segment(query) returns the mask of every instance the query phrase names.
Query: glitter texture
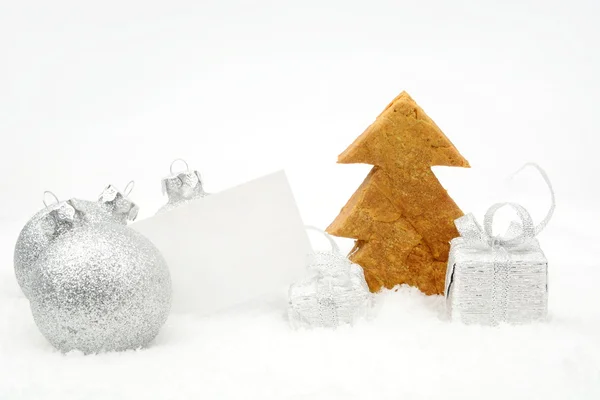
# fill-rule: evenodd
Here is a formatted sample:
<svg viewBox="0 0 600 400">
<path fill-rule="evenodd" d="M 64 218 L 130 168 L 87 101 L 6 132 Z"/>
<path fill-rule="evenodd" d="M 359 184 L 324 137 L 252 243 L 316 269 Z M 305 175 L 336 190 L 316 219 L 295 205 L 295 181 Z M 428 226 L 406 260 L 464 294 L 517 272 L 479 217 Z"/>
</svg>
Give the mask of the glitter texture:
<svg viewBox="0 0 600 400">
<path fill-rule="evenodd" d="M 50 244 L 54 240 L 54 236 L 49 232 L 53 229 L 48 219 L 51 212 L 65 206 L 68 202 L 60 202 L 51 205 L 39 211 L 29 220 L 21 231 L 15 246 L 14 257 L 14 265 L 16 278 L 25 296 L 29 298 L 31 282 L 31 272 L 35 263 L 40 255 Z"/>
<path fill-rule="evenodd" d="M 33 317 L 39 329 L 51 344 L 61 351 L 79 350 L 85 353 L 134 349 L 148 345 L 158 333 L 168 316 L 171 302 L 171 280 L 166 262 L 154 245 L 142 235 L 123 225 L 102 223 L 77 225 L 58 236 L 38 259 L 33 268 L 30 300 Z"/>
<path fill-rule="evenodd" d="M 121 224 L 125 224 L 136 219 L 139 209 L 137 205 L 129 199 L 113 186 L 109 185 L 101 194 L 97 202 L 93 202 L 84 200 L 73 199 L 73 203 L 77 209 L 82 211 L 86 216 L 87 221 L 92 223 L 107 222 Z"/>
<path fill-rule="evenodd" d="M 295 328 L 311 328 L 318 327 L 333 328 L 345 324 L 352 324 L 359 318 L 367 314 L 372 304 L 372 295 L 365 280 L 363 269 L 358 265 L 353 263 L 340 253 L 334 244 L 332 252 L 316 252 L 309 257 L 308 276 L 301 281 L 290 286 L 289 293 L 289 305 L 288 314 L 291 326 Z"/>
<path fill-rule="evenodd" d="M 51 211 L 62 207 L 67 203 L 63 201 L 50 205 L 39 211 L 27 222 L 21 231 L 15 246 L 14 257 L 14 265 L 16 278 L 25 296 L 29 298 L 30 274 L 34 264 L 42 252 L 53 241 L 53 236 L 48 233 L 47 218 Z M 75 199 L 70 200 L 74 206 L 84 214 L 87 221 L 92 223 L 105 222 L 110 222 L 124 224 L 129 220 L 133 220 L 137 214 L 138 207 L 126 198 L 112 186 L 108 186 L 101 195 L 97 202 Z"/>
</svg>

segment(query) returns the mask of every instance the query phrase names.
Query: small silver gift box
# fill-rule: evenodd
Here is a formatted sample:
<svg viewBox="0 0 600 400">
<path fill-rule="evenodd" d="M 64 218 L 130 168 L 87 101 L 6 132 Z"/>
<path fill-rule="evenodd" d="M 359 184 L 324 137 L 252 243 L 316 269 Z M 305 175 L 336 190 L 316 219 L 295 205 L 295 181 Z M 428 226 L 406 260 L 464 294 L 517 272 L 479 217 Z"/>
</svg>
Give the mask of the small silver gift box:
<svg viewBox="0 0 600 400">
<path fill-rule="evenodd" d="M 322 327 L 331 328 L 347 324 L 353 324 L 358 318 L 367 316 L 372 304 L 372 297 L 365 279 L 362 267 L 353 263 L 339 252 L 335 244 L 332 252 L 317 252 L 311 255 L 308 265 L 306 277 L 290 286 L 288 315 L 291 326 L 296 329 L 301 327 L 308 328 Z"/>
<path fill-rule="evenodd" d="M 547 313 L 548 287 L 548 262 L 535 237 L 542 227 L 534 228 L 529 213 L 520 205 L 512 203 L 502 203 L 492 206 L 486 215 L 484 230 L 476 221 L 471 213 L 455 221 L 461 237 L 452 240 L 447 271 L 445 289 L 446 307 L 449 318 L 469 324 L 495 325 L 502 322 L 517 324 L 546 319 Z M 512 223 L 508 233 L 501 237 L 494 237 L 491 233 L 493 213 L 505 205 L 509 205 L 516 209 L 522 224 Z"/>
</svg>

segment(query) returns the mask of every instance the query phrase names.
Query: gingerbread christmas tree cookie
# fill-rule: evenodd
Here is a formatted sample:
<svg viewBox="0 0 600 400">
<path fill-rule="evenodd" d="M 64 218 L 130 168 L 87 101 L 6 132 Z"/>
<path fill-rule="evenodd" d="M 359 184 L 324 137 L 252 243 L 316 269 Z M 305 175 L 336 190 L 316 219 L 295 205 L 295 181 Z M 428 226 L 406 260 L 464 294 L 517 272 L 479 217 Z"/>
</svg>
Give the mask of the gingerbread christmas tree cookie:
<svg viewBox="0 0 600 400">
<path fill-rule="evenodd" d="M 401 92 L 354 143 L 339 156 L 338 163 L 363 163 L 375 166 L 327 230 L 330 234 L 356 239 L 355 247 L 350 256 L 351 260 L 362 266 L 370 289 L 376 291 L 383 287 L 389 288 L 404 283 L 417 287 L 426 294 L 438 294 L 443 292 L 446 266 L 450 240 L 458 235 L 453 221 L 463 214 L 441 185 L 431 170 L 431 166 L 448 166 L 469 167 L 468 163 L 443 133 L 406 92 Z"/>
</svg>

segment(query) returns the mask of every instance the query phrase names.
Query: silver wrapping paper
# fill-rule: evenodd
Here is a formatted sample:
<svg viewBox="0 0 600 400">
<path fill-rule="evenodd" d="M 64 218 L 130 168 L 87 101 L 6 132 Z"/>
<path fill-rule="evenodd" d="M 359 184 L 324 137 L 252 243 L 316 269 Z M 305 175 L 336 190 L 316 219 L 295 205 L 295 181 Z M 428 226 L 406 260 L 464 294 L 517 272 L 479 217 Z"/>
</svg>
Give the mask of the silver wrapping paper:
<svg viewBox="0 0 600 400">
<path fill-rule="evenodd" d="M 123 225 L 108 223 L 93 223 L 73 224 L 68 215 L 55 223 L 55 239 L 39 257 L 33 268 L 29 299 L 34 320 L 41 332 L 52 345 L 63 352 L 77 350 L 88 353 L 134 349 L 146 346 L 153 340 L 168 317 L 171 301 L 171 281 L 166 262 L 153 244 L 141 234 Z M 51 213 L 47 219 L 57 219 L 56 213 Z"/>
<path fill-rule="evenodd" d="M 498 203 L 491 206 L 485 214 L 483 228 L 476 220 L 472 214 L 468 214 L 454 221 L 460 236 L 452 240 L 449 257 L 445 286 L 446 308 L 449 318 L 468 323 L 487 325 L 495 325 L 503 322 L 518 324 L 546 319 L 548 310 L 548 262 L 535 237 L 539 233 L 544 229 L 552 217 L 555 207 L 555 195 L 550 181 L 544 170 L 536 164 L 528 163 L 522 168 L 533 167 L 539 172 L 548 187 L 551 198 L 551 205 L 544 219 L 536 227 L 527 209 L 515 203 Z M 506 233 L 502 235 L 493 235 L 493 223 L 496 212 L 507 205 L 517 213 L 518 221 L 512 221 Z"/>
<path fill-rule="evenodd" d="M 311 255 L 306 278 L 292 285 L 289 290 L 289 302 L 288 315 L 290 323 L 293 328 L 313 328 L 318 327 L 333 328 L 346 324 L 352 324 L 359 318 L 367 315 L 372 305 L 372 297 L 364 277 L 363 269 L 358 265 L 351 262 L 344 256 L 338 253 L 328 252 L 319 252 Z"/>
<path fill-rule="evenodd" d="M 547 279 L 547 260 L 535 238 L 523 245 L 508 249 L 491 247 L 477 244 L 468 244 L 462 237 L 452 240 L 446 282 L 446 299 L 448 318 L 470 324 L 495 325 L 503 322 L 515 324 L 519 324 L 546 319 L 548 300 Z"/>
</svg>

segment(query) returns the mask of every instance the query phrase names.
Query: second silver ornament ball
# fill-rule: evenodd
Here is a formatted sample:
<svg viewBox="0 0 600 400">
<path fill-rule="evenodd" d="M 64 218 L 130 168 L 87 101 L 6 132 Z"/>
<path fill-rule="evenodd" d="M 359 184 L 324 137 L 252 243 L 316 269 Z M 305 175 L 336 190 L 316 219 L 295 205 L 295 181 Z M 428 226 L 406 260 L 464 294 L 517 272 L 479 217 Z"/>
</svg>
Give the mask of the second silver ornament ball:
<svg viewBox="0 0 600 400">
<path fill-rule="evenodd" d="M 16 242 L 14 253 L 14 265 L 16 278 L 25 296 L 29 298 L 31 282 L 31 274 L 35 263 L 40 255 L 52 242 L 55 238 L 52 231 L 52 227 L 47 226 L 49 221 L 47 217 L 52 211 L 64 206 L 65 202 L 59 201 L 53 193 L 45 191 L 45 195 L 52 195 L 56 203 L 48 204 L 44 201 L 45 207 L 34 215 L 23 227 Z M 117 190 L 114 186 L 110 185 L 104 190 L 97 201 L 92 201 L 76 199 L 71 199 L 76 208 L 84 213 L 85 222 L 94 223 L 102 222 L 124 224 L 135 219 L 139 208 L 126 197 L 133 187 L 133 181 L 126 186 L 124 194 Z"/>
</svg>

